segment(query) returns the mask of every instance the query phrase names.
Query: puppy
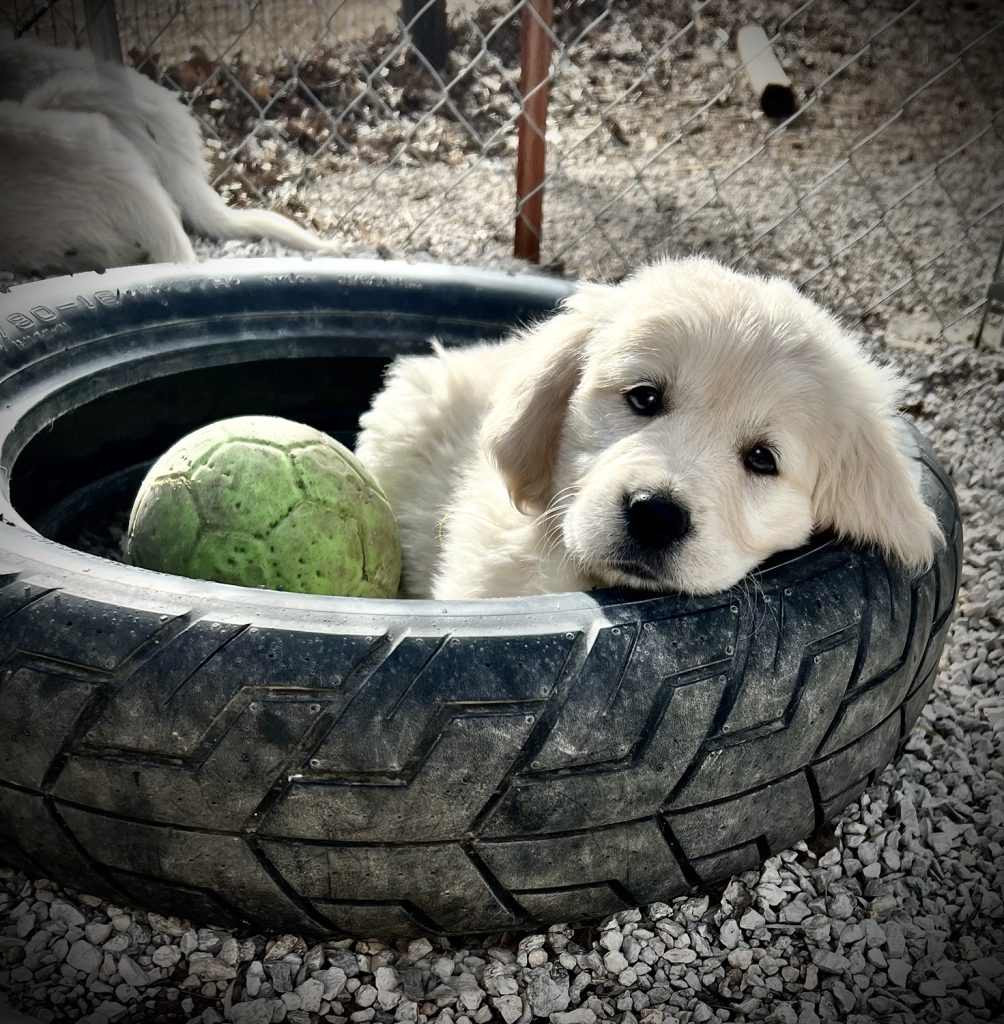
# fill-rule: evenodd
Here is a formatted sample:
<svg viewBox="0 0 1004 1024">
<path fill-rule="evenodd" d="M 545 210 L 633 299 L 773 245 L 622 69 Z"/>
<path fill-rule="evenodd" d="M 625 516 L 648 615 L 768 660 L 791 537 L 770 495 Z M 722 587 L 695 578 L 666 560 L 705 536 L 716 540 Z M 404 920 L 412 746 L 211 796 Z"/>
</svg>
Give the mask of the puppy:
<svg viewBox="0 0 1004 1024">
<path fill-rule="evenodd" d="M 331 252 L 333 246 L 273 211 L 231 210 L 208 183 L 199 129 L 191 113 L 172 93 L 130 68 L 95 60 L 85 52 L 59 49 L 25 41 L 0 41 L 0 266 L 24 272 L 47 273 L 95 269 L 148 261 L 184 261 L 196 258 L 184 229 L 211 238 L 271 238 L 301 249 Z"/>
<path fill-rule="evenodd" d="M 869 360 L 835 319 L 785 281 L 741 275 L 705 258 L 651 264 L 616 286 L 585 285 L 553 318 L 502 344 L 448 350 L 397 359 L 362 423 L 357 453 L 379 480 L 399 520 L 404 554 L 404 595 L 442 599 L 529 595 L 620 585 L 643 590 L 703 594 L 728 588 L 770 555 L 802 545 L 814 530 L 830 529 L 853 541 L 876 546 L 912 571 L 928 566 L 941 536 L 935 516 L 921 499 L 894 413 L 898 378 Z"/>
</svg>

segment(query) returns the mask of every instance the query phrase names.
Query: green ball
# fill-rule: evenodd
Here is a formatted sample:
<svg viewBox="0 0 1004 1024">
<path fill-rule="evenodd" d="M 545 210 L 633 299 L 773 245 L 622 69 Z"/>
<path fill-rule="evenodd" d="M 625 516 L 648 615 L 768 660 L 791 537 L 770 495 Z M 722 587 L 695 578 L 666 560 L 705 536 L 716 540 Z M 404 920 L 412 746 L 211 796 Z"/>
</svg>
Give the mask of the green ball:
<svg viewBox="0 0 1004 1024">
<path fill-rule="evenodd" d="M 345 446 L 313 428 L 275 417 L 247 416 L 217 422 L 189 434 L 158 459 L 145 477 L 132 508 L 126 543 L 126 558 L 134 565 L 171 574 L 244 586 L 316 594 L 390 598 L 397 594 L 401 564 L 400 540 L 392 510 L 374 478 Z"/>
</svg>

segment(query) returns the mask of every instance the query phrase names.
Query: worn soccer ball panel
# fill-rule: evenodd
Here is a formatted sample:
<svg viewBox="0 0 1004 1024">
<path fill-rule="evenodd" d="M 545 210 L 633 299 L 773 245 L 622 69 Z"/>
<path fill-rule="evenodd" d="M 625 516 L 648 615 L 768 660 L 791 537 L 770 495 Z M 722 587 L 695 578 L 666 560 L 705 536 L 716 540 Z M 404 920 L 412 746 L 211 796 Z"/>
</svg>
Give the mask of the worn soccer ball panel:
<svg viewBox="0 0 1004 1024">
<path fill-rule="evenodd" d="M 184 436 L 154 463 L 141 484 L 129 520 L 125 553 L 131 564 L 161 572 L 230 584 L 304 593 L 366 597 L 395 597 L 400 577 L 400 544 L 392 510 L 374 479 L 344 445 L 313 428 L 278 417 L 246 416 L 215 422 Z"/>
</svg>

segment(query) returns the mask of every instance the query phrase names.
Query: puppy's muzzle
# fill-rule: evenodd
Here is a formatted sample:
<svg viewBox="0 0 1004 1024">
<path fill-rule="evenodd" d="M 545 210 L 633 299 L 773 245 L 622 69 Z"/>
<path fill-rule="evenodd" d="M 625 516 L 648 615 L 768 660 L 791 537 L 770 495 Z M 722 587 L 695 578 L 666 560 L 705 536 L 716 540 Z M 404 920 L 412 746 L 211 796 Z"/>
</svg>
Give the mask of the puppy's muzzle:
<svg viewBox="0 0 1004 1024">
<path fill-rule="evenodd" d="M 662 493 L 639 490 L 627 496 L 625 500 L 626 533 L 638 546 L 648 552 L 664 551 L 681 541 L 691 531 L 691 521 L 689 511 L 670 496 Z"/>
</svg>

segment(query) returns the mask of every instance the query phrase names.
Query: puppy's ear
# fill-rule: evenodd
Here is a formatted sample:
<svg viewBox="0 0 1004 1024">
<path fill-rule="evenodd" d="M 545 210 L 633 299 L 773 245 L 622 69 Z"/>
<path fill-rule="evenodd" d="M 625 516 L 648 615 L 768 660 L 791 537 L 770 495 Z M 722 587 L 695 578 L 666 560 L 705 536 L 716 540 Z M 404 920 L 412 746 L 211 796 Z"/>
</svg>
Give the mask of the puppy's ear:
<svg viewBox="0 0 1004 1024">
<path fill-rule="evenodd" d="M 814 496 L 816 524 L 854 541 L 874 545 L 913 574 L 929 568 L 936 549 L 944 540 L 935 513 L 923 502 L 918 489 L 904 424 L 896 416 L 893 406 L 902 385 L 896 374 L 871 362 L 856 372 L 858 389 L 851 406 L 844 408 L 840 423 L 829 439 L 830 450 L 820 452 L 821 464 Z"/>
<path fill-rule="evenodd" d="M 544 512 L 551 497 L 551 485 L 567 404 L 581 377 L 585 344 L 601 302 L 608 289 L 590 284 L 566 301 L 563 312 L 524 335 L 515 352 L 514 360 L 495 397 L 494 403 L 483 424 L 481 442 L 489 457 L 497 466 L 514 504 L 522 512 L 529 514 Z"/>
</svg>

